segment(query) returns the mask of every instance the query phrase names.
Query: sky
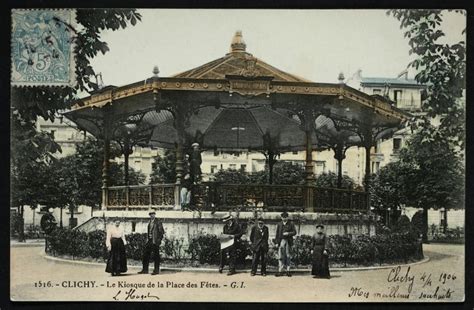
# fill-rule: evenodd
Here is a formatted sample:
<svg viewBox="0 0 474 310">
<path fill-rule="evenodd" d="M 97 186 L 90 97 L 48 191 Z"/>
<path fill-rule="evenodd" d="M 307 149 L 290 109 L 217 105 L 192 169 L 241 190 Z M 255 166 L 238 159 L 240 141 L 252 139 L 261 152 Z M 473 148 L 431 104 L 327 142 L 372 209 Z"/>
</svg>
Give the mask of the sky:
<svg viewBox="0 0 474 310">
<path fill-rule="evenodd" d="M 142 80 L 151 76 L 153 67 L 157 65 L 160 71 L 160 76 L 165 77 L 191 69 L 223 56 L 229 52 L 230 43 L 235 31 L 241 30 L 249 53 L 282 70 L 316 82 L 336 83 L 338 74 L 342 71 L 347 79 L 361 68 L 363 77 L 395 77 L 405 69 L 414 56 L 410 56 L 408 42 L 394 17 L 385 15 L 386 10 L 191 10 L 143 9 L 138 11 L 142 14 L 142 21 L 123 30 L 113 31 L 104 31 L 100 37 L 109 44 L 110 51 L 104 55 L 100 54 L 91 61 L 96 73 L 101 71 L 104 84 L 120 86 Z M 447 42 L 456 42 L 465 38 L 460 34 L 466 25 L 466 18 L 460 14 L 448 13 L 444 15 L 443 30 L 448 34 L 443 40 Z M 413 77 L 415 72 L 409 70 L 409 78 Z"/>
</svg>

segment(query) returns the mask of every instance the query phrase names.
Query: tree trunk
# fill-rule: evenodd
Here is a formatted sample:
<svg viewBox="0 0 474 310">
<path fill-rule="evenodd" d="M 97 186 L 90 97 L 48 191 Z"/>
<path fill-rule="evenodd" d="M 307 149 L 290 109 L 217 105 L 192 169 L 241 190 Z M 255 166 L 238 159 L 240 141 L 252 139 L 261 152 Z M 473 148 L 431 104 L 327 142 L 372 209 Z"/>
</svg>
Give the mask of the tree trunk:
<svg viewBox="0 0 474 310">
<path fill-rule="evenodd" d="M 74 226 L 74 207 L 72 204 L 69 208 L 70 212 L 70 216 L 69 227 L 72 229 Z"/>
<path fill-rule="evenodd" d="M 428 240 L 428 208 L 423 208 L 423 218 L 422 235 L 422 239 L 423 243 L 429 243 Z"/>
<path fill-rule="evenodd" d="M 20 209 L 20 213 L 19 211 L 20 217 L 18 225 L 18 241 L 21 242 L 25 242 L 24 224 L 24 206 L 21 206 Z"/>
<path fill-rule="evenodd" d="M 126 140 L 124 144 L 124 185 L 127 186 L 129 185 L 129 154 L 130 156 L 129 149 L 129 145 L 128 138 L 126 138 Z"/>
<path fill-rule="evenodd" d="M 63 207 L 60 207 L 60 228 L 63 228 Z"/>
<path fill-rule="evenodd" d="M 448 222 L 448 209 L 445 208 L 443 211 L 444 216 L 443 227 L 443 233 L 445 234 L 447 230 L 448 225 L 447 220 Z"/>
<path fill-rule="evenodd" d="M 272 152 L 269 152 L 268 155 L 269 174 L 269 178 L 268 182 L 269 184 L 273 184 L 273 171 L 274 165 L 276 161 L 275 159 L 276 155 Z"/>
<path fill-rule="evenodd" d="M 343 162 L 342 158 L 338 158 L 338 169 L 337 184 L 337 188 L 342 188 L 342 162 Z"/>
</svg>

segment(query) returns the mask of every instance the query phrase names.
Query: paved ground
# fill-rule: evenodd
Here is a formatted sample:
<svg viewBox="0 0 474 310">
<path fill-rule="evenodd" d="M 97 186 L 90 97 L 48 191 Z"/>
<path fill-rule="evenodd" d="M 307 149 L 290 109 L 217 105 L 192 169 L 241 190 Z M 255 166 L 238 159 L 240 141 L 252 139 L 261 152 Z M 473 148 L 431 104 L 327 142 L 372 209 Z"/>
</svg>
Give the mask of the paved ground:
<svg viewBox="0 0 474 310">
<path fill-rule="evenodd" d="M 388 302 L 397 301 L 420 301 L 424 302 L 443 301 L 462 301 L 464 297 L 464 245 L 425 245 L 425 254 L 431 258 L 429 262 L 411 266 L 401 266 L 397 269 L 333 272 L 330 280 L 312 278 L 308 275 L 299 274 L 292 277 L 277 278 L 272 275 L 250 277 L 249 273 L 241 273 L 231 276 L 216 273 L 180 272 L 164 272 L 159 275 L 137 275 L 135 269 L 130 269 L 128 274 L 118 277 L 112 277 L 104 271 L 105 266 L 98 266 L 66 263 L 48 260 L 44 256 L 44 252 L 42 246 L 18 247 L 11 247 L 11 299 L 18 301 L 105 301 L 121 300 L 134 301 L 138 300 L 151 301 L 198 301 L 295 302 L 336 301 L 343 302 L 366 301 Z"/>
</svg>

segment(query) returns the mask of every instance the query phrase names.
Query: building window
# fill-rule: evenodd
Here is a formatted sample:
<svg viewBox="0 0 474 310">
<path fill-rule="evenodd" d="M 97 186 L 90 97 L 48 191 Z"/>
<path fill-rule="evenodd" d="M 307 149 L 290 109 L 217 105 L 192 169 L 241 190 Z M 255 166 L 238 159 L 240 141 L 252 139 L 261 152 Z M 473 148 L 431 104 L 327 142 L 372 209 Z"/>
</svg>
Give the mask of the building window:
<svg viewBox="0 0 474 310">
<path fill-rule="evenodd" d="M 217 172 L 217 165 L 211 165 L 210 169 L 210 173 L 213 174 Z"/>
<path fill-rule="evenodd" d="M 401 99 L 402 95 L 402 90 L 394 90 L 394 101 L 397 103 L 399 103 Z"/>
<path fill-rule="evenodd" d="M 316 161 L 315 165 L 316 171 L 316 173 L 325 173 L 326 171 L 326 162 L 324 161 Z M 337 161 L 336 163 L 336 170 L 337 168 Z M 303 163 L 299 163 L 302 165 L 303 165 Z"/>
<path fill-rule="evenodd" d="M 241 164 L 240 169 L 241 171 L 245 172 L 246 170 L 247 165 L 245 164 Z"/>
<path fill-rule="evenodd" d="M 135 232 L 136 230 L 136 222 L 133 221 L 131 224 L 132 224 L 132 232 Z"/>
<path fill-rule="evenodd" d="M 236 164 L 229 164 L 229 169 L 236 170 Z"/>
<path fill-rule="evenodd" d="M 372 162 L 372 173 L 377 173 L 379 171 L 380 167 L 380 162 Z"/>
<path fill-rule="evenodd" d="M 51 132 L 50 132 L 53 139 L 55 139 L 55 133 L 56 131 L 55 130 L 51 130 Z"/>
<path fill-rule="evenodd" d="M 444 228 L 445 227 L 447 226 L 447 221 L 446 212 L 444 208 L 440 210 L 440 227 Z"/>
<path fill-rule="evenodd" d="M 401 147 L 401 138 L 393 138 L 393 150 L 395 151 L 399 151 Z"/>
<path fill-rule="evenodd" d="M 298 151 L 292 151 L 293 156 L 294 155 L 297 155 L 298 153 Z"/>
<path fill-rule="evenodd" d="M 376 95 L 381 95 L 381 91 L 383 90 L 380 89 L 373 89 L 373 94 Z"/>
</svg>

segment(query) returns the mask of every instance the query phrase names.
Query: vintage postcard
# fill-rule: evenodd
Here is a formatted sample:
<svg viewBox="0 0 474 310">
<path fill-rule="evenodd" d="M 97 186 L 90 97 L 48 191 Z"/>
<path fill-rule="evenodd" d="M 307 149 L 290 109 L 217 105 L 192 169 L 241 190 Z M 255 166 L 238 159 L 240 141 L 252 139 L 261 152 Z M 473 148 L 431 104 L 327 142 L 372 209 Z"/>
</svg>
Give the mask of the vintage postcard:
<svg viewBox="0 0 474 310">
<path fill-rule="evenodd" d="M 12 9 L 11 14 L 11 114 L 10 297 L 13 302 L 46 301 L 177 302 L 420 302 L 463 302 L 465 298 L 465 198 L 466 10 L 322 10 L 48 9 Z"/>
</svg>

